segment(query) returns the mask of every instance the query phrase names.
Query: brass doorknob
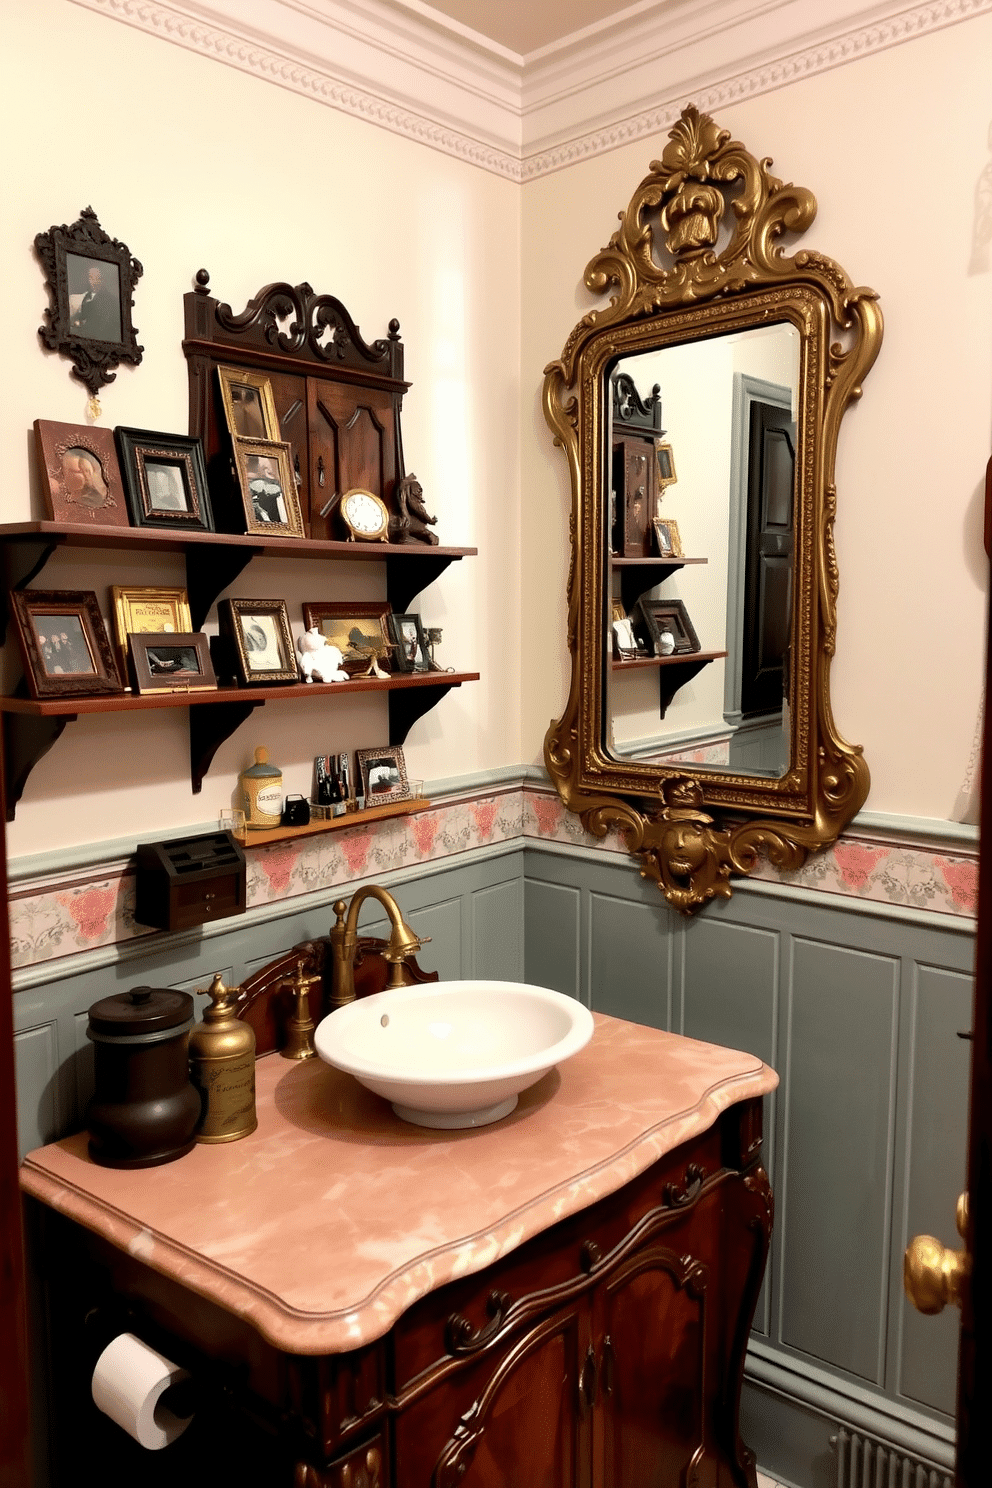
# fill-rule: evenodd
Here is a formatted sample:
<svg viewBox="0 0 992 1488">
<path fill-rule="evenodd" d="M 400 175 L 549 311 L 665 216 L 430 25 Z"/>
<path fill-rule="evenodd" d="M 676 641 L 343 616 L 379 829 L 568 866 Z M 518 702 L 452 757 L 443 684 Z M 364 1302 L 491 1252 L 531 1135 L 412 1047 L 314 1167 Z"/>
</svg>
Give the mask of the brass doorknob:
<svg viewBox="0 0 992 1488">
<path fill-rule="evenodd" d="M 968 1217 L 968 1197 L 966 1192 L 959 1196 L 956 1208 L 956 1228 L 966 1244 L 961 1250 L 952 1250 L 930 1235 L 915 1236 L 905 1251 L 903 1277 L 906 1294 L 917 1310 L 926 1315 L 938 1314 L 949 1303 L 960 1306 L 962 1290 L 970 1273 L 971 1260 L 967 1245 Z"/>
</svg>

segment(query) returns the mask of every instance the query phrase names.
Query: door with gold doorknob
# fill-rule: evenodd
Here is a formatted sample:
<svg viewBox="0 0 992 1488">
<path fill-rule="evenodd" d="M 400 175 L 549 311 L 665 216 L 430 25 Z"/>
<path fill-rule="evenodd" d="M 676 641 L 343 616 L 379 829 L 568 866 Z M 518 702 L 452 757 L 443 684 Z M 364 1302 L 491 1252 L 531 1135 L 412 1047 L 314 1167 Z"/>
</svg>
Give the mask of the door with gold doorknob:
<svg viewBox="0 0 992 1488">
<path fill-rule="evenodd" d="M 957 1416 L 958 1430 L 956 1488 L 987 1488 L 992 1478 L 992 1291 L 992 1020 L 989 1007 L 992 984 L 992 849 L 985 844 L 992 835 L 992 732 L 989 720 L 989 701 L 992 697 L 992 649 L 986 655 L 986 705 L 983 738 L 981 843 L 976 964 L 973 1002 L 971 1080 L 969 1102 L 968 1190 L 958 1201 L 956 1220 L 962 1248 L 945 1247 L 931 1236 L 916 1236 L 905 1253 L 904 1277 L 907 1294 L 922 1313 L 937 1313 L 948 1303 L 961 1306 Z M 986 472 L 985 509 L 985 548 L 992 559 L 992 458 Z"/>
</svg>

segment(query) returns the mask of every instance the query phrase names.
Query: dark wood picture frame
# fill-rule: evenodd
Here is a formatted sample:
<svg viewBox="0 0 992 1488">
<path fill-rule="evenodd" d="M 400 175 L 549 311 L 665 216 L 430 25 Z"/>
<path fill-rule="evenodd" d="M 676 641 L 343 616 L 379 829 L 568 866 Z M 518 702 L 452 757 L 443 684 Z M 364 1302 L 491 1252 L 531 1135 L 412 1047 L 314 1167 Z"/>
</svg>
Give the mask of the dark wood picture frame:
<svg viewBox="0 0 992 1488">
<path fill-rule="evenodd" d="M 128 637 L 131 672 L 135 689 L 137 693 L 156 692 L 181 693 L 217 690 L 218 683 L 210 657 L 208 638 L 203 632 L 130 632 Z"/>
<path fill-rule="evenodd" d="M 702 648 L 683 601 L 675 599 L 656 600 L 641 596 L 636 607 L 653 654 L 660 655 L 659 646 L 661 633 L 667 629 L 675 638 L 674 654 L 679 655 L 697 652 Z"/>
<path fill-rule="evenodd" d="M 34 424 L 40 483 L 48 519 L 68 524 L 104 526 L 130 526 L 130 521 L 114 438 L 111 430 L 94 426 L 73 424 L 37 419 Z"/>
<path fill-rule="evenodd" d="M 298 538 L 306 537 L 295 479 L 291 446 L 286 442 L 250 439 L 234 437 L 233 442 L 236 469 L 242 499 L 245 531 L 252 534 Z M 256 462 L 265 461 L 276 467 L 265 472 Z"/>
<path fill-rule="evenodd" d="M 390 634 L 394 643 L 393 662 L 394 670 L 407 673 L 434 671 L 419 613 L 412 612 L 403 614 L 390 613 L 387 619 Z"/>
<path fill-rule="evenodd" d="M 366 807 L 412 799 L 403 749 L 396 744 L 379 747 L 356 750 L 356 762 L 360 775 Z M 389 783 L 383 788 L 379 773 L 383 768 L 396 776 L 395 783 Z"/>
<path fill-rule="evenodd" d="M 136 366 L 142 361 L 143 347 L 138 345 L 131 315 L 135 288 L 144 270 L 126 245 L 105 232 L 92 208 L 85 207 L 75 223 L 58 225 L 36 235 L 33 245 L 47 273 L 46 286 L 50 300 L 39 334 L 45 346 L 74 362 L 72 375 L 84 384 L 94 398 L 102 386 L 114 381 L 121 362 Z"/>
<path fill-rule="evenodd" d="M 218 614 L 223 633 L 231 643 L 237 670 L 243 685 L 298 682 L 300 677 L 286 603 L 281 599 L 226 598 L 218 603 Z M 279 666 L 259 666 L 259 657 L 266 655 L 273 641 L 278 652 Z M 260 619 L 272 620 L 272 634 L 267 636 L 265 627 L 257 624 Z M 258 643 L 264 640 L 266 644 L 262 647 Z"/>
<path fill-rule="evenodd" d="M 164 528 L 182 531 L 214 532 L 214 520 L 208 489 L 202 442 L 199 438 L 120 426 L 114 431 L 133 526 Z M 160 491 L 153 489 L 152 477 L 173 471 L 172 490 L 168 492 L 160 478 L 156 483 L 162 487 Z M 169 501 L 184 502 L 173 506 L 161 503 Z"/>
<path fill-rule="evenodd" d="M 392 670 L 392 640 L 386 626 L 392 609 L 387 601 L 311 601 L 302 603 L 305 629 L 316 626 L 329 643 L 337 647 L 342 653 L 341 667 L 353 677 L 369 670 L 370 654 L 357 649 L 361 643 L 354 633 L 376 640 L 381 639 L 384 646 L 389 648 L 387 656 L 378 658 L 382 670 Z M 365 628 L 361 622 L 374 619 L 378 625 Z M 360 623 L 352 626 L 352 620 Z"/>
<path fill-rule="evenodd" d="M 25 664 L 25 677 L 33 698 L 40 699 L 120 694 L 125 690 L 95 591 L 49 591 L 26 589 L 10 591 L 10 600 Z M 64 630 L 54 634 L 50 622 L 56 618 L 67 622 Z"/>
</svg>

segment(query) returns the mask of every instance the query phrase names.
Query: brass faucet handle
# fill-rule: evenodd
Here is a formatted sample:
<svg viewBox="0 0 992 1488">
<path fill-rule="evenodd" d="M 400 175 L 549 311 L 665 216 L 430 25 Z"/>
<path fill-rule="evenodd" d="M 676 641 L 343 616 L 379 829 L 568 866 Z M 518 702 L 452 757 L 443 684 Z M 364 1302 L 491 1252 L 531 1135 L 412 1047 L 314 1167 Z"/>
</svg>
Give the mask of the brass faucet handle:
<svg viewBox="0 0 992 1488">
<path fill-rule="evenodd" d="M 904 1256 L 903 1280 L 906 1294 L 917 1310 L 926 1315 L 936 1315 L 948 1304 L 961 1305 L 962 1293 L 970 1274 L 971 1259 L 967 1246 L 955 1251 L 930 1235 L 918 1235 L 909 1243 Z M 956 1226 L 961 1237 L 967 1241 L 968 1221 L 968 1197 L 966 1193 L 959 1197 L 956 1208 Z"/>
<path fill-rule="evenodd" d="M 311 986 L 323 980 L 319 973 L 305 975 L 305 961 L 301 959 L 296 962 L 295 974 L 280 978 L 278 987 L 291 987 L 294 995 L 294 1010 L 287 1021 L 287 1039 L 285 1047 L 280 1051 L 283 1057 L 296 1060 L 302 1060 L 314 1057 L 313 1033 L 315 1025 L 310 1015 L 309 994 Z"/>
</svg>

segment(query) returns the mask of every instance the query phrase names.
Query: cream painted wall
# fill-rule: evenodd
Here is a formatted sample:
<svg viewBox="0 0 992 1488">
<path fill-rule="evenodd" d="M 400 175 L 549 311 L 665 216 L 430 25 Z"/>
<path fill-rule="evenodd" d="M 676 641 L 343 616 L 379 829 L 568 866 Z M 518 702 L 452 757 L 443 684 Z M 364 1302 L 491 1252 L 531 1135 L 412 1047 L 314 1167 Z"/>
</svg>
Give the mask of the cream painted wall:
<svg viewBox="0 0 992 1488">
<path fill-rule="evenodd" d="M 834 711 L 842 734 L 863 745 L 872 774 L 871 810 L 942 819 L 951 817 L 972 746 L 981 686 L 987 570 L 981 545 L 981 502 L 992 421 L 992 281 L 987 244 L 976 251 L 976 189 L 990 162 L 992 17 L 985 15 L 717 112 L 717 119 L 758 156 L 772 155 L 775 172 L 814 190 L 820 214 L 803 241 L 838 259 L 854 280 L 877 289 L 887 324 L 881 354 L 842 429 L 837 464 L 839 510 L 836 533 L 841 579 L 838 650 L 832 673 Z M 564 618 L 569 496 L 566 463 L 551 442 L 540 407 L 541 370 L 560 350 L 578 316 L 597 303 L 582 286 L 583 267 L 614 231 L 616 216 L 665 144 L 662 136 L 591 159 L 524 186 L 522 395 L 523 605 L 547 646 L 524 656 L 523 727 L 525 759 L 538 760 L 549 718 L 560 713 L 567 693 Z"/>
<path fill-rule="evenodd" d="M 123 369 L 102 395 L 104 422 L 183 432 L 188 425 L 182 299 L 199 267 L 209 268 L 214 292 L 238 309 L 266 282 L 286 278 L 341 297 L 369 341 L 383 335 L 392 315 L 400 319 L 411 388 L 404 407 L 405 460 L 421 479 L 443 543 L 478 546 L 479 557 L 455 565 L 414 603 L 425 619 L 446 629 L 439 661 L 482 673 L 483 680 L 455 691 L 412 730 L 406 748 L 411 774 L 429 780 L 520 761 L 519 670 L 519 188 L 481 170 L 59 0 L 6 7 L 3 115 L 7 173 L 0 230 L 6 284 L 4 521 L 43 515 L 33 468 L 31 426 L 35 418 L 83 422 L 87 395 L 64 360 L 43 350 L 37 333 L 46 299 L 33 236 L 92 204 L 106 230 L 123 239 L 144 265 L 133 314 L 145 355 L 139 369 Z M 190 793 L 185 710 L 83 719 L 71 726 L 33 774 L 7 838 L 12 855 L 203 822 L 232 801 L 238 773 L 261 741 L 283 767 L 288 790 L 309 792 L 313 754 L 381 741 L 386 707 L 381 699 L 271 705 L 256 713 L 221 749 L 200 797 Z M 280 561 L 251 564 L 231 592 L 287 598 L 298 633 L 302 598 L 380 595 L 384 581 L 377 567 L 294 565 Z M 87 561 L 56 556 L 39 582 L 46 587 L 96 587 L 105 614 L 110 583 L 183 582 L 181 561 L 94 555 Z"/>
</svg>

